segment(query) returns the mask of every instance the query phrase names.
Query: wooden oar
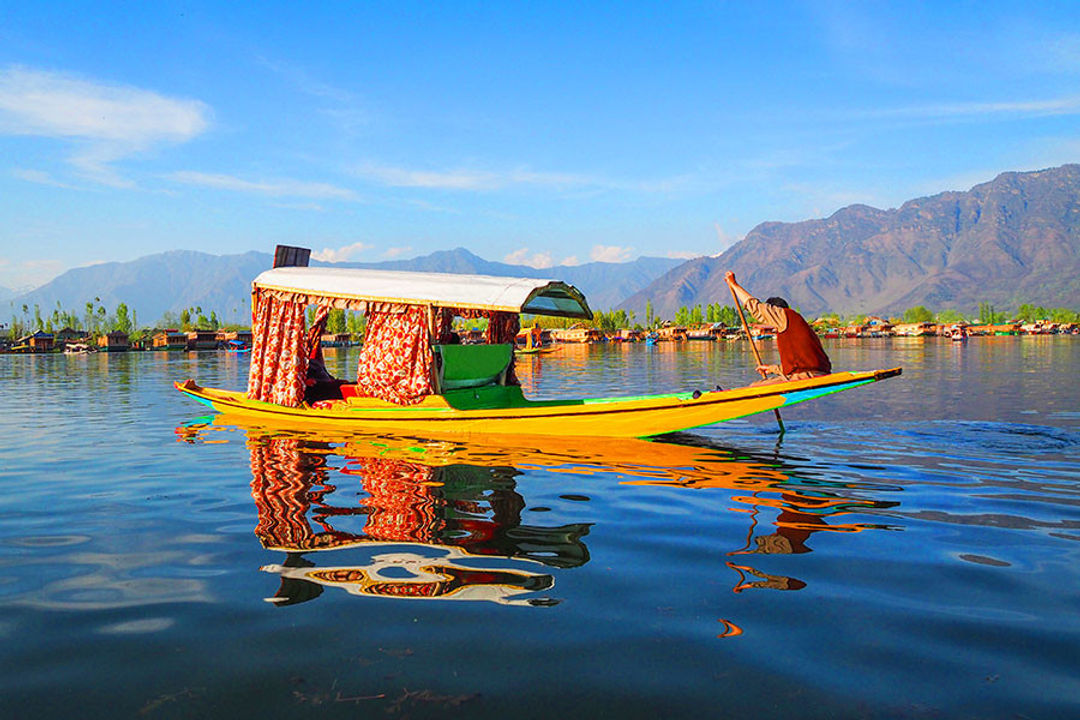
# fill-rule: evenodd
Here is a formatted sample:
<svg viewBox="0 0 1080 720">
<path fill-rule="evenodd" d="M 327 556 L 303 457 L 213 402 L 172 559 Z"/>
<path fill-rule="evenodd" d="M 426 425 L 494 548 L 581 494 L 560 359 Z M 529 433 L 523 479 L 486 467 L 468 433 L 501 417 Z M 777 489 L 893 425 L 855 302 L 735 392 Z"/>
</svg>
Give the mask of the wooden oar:
<svg viewBox="0 0 1080 720">
<path fill-rule="evenodd" d="M 755 342 L 751 333 L 740 302 L 734 288 L 729 285 L 737 311 L 748 339 L 751 345 L 756 362 L 759 367 L 764 364 Z M 774 409 L 773 411 L 777 421 L 782 436 L 786 431 L 785 427 L 778 409 Z M 766 370 L 759 370 L 763 378 L 767 377 Z"/>
</svg>

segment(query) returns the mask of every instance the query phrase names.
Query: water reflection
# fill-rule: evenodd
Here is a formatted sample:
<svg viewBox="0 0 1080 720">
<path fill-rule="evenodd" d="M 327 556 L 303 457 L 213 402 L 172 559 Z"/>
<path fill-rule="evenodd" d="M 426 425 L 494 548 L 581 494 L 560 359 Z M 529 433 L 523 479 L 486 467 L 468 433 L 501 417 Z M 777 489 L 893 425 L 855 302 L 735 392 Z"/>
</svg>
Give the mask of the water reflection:
<svg viewBox="0 0 1080 720">
<path fill-rule="evenodd" d="M 255 533 L 265 548 L 286 553 L 284 560 L 261 569 L 281 576 L 281 587 L 269 601 L 285 606 L 315 599 L 329 586 L 355 595 L 417 599 L 479 600 L 536 606 L 555 604 L 558 600 L 536 594 L 554 588 L 555 576 L 536 567 L 565 570 L 582 566 L 590 560 L 584 540 L 591 523 L 541 526 L 521 522 L 526 500 L 518 491 L 516 478 L 530 472 L 609 477 L 620 484 L 686 491 L 722 491 L 735 506 L 726 509 L 745 518 L 746 533 L 721 552 L 726 567 L 734 573 L 732 589 L 736 594 L 751 589 L 790 591 L 806 588 L 804 580 L 759 569 L 755 556 L 813 553 L 811 537 L 819 532 L 855 534 L 867 529 L 894 530 L 887 524 L 850 521 L 845 516 L 878 512 L 900 504 L 870 495 L 900 490 L 895 486 L 828 480 L 780 455 L 750 454 L 710 444 L 695 435 L 671 435 L 660 441 L 593 438 L 499 438 L 496 445 L 475 441 L 364 435 L 332 436 L 320 431 L 303 433 L 247 424 L 246 420 L 217 414 L 177 428 L 178 437 L 188 442 L 214 443 L 215 430 L 243 427 L 250 457 L 252 495 L 259 512 Z M 339 565 L 313 560 L 312 553 L 343 549 L 366 550 L 365 562 Z M 562 493 L 560 499 L 588 502 L 589 496 Z"/>
<path fill-rule="evenodd" d="M 281 576 L 281 587 L 270 601 L 284 606 L 317 598 L 326 587 L 336 587 L 354 595 L 417 599 L 484 600 L 502 604 L 549 605 L 557 601 L 534 594 L 554 586 L 554 578 L 534 567 L 573 568 L 588 562 L 588 551 L 582 539 L 589 531 L 587 523 L 548 527 L 522 523 L 525 501 L 515 488 L 516 469 L 503 465 L 484 466 L 422 462 L 394 457 L 381 438 L 330 441 L 247 428 L 252 478 L 251 489 L 258 511 L 256 535 L 267 549 L 286 552 L 286 560 L 260 569 Z M 345 549 L 378 550 L 363 563 L 343 566 L 316 565 L 308 553 Z M 196 442 L 207 425 L 194 422 L 176 430 L 183 439 Z M 492 566 L 491 559 L 515 561 L 525 567 Z"/>
</svg>

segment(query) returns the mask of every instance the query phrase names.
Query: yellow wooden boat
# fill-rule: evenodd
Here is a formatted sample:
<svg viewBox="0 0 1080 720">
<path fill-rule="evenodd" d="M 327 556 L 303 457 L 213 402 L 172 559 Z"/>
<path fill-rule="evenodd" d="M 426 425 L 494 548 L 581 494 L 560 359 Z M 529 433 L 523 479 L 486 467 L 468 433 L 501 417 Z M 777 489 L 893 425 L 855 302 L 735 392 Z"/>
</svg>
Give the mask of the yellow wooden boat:
<svg viewBox="0 0 1080 720">
<path fill-rule="evenodd" d="M 857 372 L 841 372 L 804 380 L 710 392 L 691 391 L 649 395 L 561 400 L 529 400 L 513 379 L 513 342 L 520 312 L 584 319 L 593 316 L 583 295 L 575 287 L 553 280 L 325 268 L 281 267 L 262 273 L 253 284 L 253 305 L 260 320 L 254 325 L 252 377 L 247 392 L 202 387 L 193 380 L 175 384 L 178 390 L 218 411 L 285 424 L 367 432 L 450 434 L 646 437 L 703 426 L 777 409 L 901 374 L 900 368 Z M 428 392 L 401 403 L 390 387 L 390 399 L 370 396 L 363 385 L 342 387 L 339 396 L 314 402 L 301 401 L 275 402 L 259 397 L 260 386 L 285 387 L 294 378 L 280 377 L 281 372 L 306 372 L 306 363 L 277 362 L 274 351 L 293 342 L 281 328 L 267 329 L 261 304 L 273 301 L 281 307 L 338 307 L 367 312 L 370 329 L 372 313 L 404 313 L 421 307 L 427 319 L 419 344 L 407 351 L 433 359 L 425 369 Z M 439 320 L 457 313 L 488 317 L 491 328 L 506 326 L 505 341 L 481 345 L 440 344 Z M 279 376 L 255 382 L 256 364 L 262 373 L 278 371 Z M 291 331 L 318 338 L 318 334 L 301 328 Z M 369 343 L 360 353 L 375 350 L 369 331 Z"/>
</svg>

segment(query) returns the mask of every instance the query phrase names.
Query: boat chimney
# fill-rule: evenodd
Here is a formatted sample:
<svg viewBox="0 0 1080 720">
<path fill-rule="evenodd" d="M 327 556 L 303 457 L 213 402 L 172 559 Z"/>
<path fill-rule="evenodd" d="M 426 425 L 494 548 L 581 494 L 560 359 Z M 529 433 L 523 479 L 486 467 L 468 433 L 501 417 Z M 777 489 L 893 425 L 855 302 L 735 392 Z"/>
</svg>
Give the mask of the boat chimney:
<svg viewBox="0 0 1080 720">
<path fill-rule="evenodd" d="M 307 267 L 309 264 L 309 260 L 311 252 L 310 248 L 305 248 L 282 245 L 276 245 L 275 254 L 273 267 Z"/>
</svg>

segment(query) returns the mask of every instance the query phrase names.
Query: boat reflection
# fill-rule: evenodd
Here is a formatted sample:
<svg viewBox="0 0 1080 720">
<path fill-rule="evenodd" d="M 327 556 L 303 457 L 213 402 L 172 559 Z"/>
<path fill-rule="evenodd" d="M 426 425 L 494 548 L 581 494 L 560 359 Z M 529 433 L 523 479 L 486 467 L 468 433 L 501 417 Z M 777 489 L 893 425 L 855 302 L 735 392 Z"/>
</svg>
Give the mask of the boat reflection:
<svg viewBox="0 0 1080 720">
<path fill-rule="evenodd" d="M 302 433 L 254 424 L 229 415 L 216 415 L 176 428 L 180 440 L 211 443 L 214 430 L 243 429 L 250 456 L 252 495 L 258 509 L 257 535 L 265 548 L 286 553 L 285 561 L 261 569 L 281 576 L 281 587 L 271 601 L 284 606 L 317 598 L 326 587 L 336 587 L 354 595 L 418 599 L 483 600 L 507 604 L 548 605 L 558 601 L 536 594 L 554 587 L 554 575 L 537 571 L 538 566 L 557 569 L 580 567 L 590 560 L 584 540 L 591 524 L 583 523 L 547 527 L 522 523 L 526 501 L 517 490 L 516 477 L 532 471 L 608 477 L 622 484 L 691 491 L 723 490 L 749 522 L 744 541 L 726 551 L 725 566 L 735 573 L 733 592 L 752 589 L 799 590 L 807 585 L 803 580 L 754 568 L 754 555 L 798 555 L 812 552 L 811 539 L 817 532 L 856 533 L 866 529 L 888 529 L 886 525 L 842 520 L 845 515 L 887 509 L 899 503 L 867 497 L 896 487 L 830 481 L 782 459 L 711 445 L 696 435 L 672 435 L 660 441 L 590 438 L 501 437 L 486 443 L 481 439 L 431 439 L 368 435 L 329 435 L 323 430 Z M 361 563 L 318 565 L 309 557 L 313 552 L 348 549 L 377 550 Z"/>
<path fill-rule="evenodd" d="M 418 448 L 410 443 L 391 449 L 382 437 L 328 438 L 315 435 L 280 434 L 270 428 L 245 427 L 252 476 L 251 491 L 259 514 L 255 533 L 265 548 L 286 553 L 285 561 L 260 568 L 281 578 L 280 588 L 268 601 L 285 606 L 318 598 L 326 587 L 335 587 L 357 596 L 411 599 L 475 600 L 517 605 L 544 606 L 558 601 L 535 594 L 554 587 L 552 574 L 534 571 L 536 567 L 573 568 L 589 561 L 588 551 L 581 538 L 589 532 L 588 523 L 548 527 L 522 523 L 525 501 L 514 487 L 519 471 L 508 465 L 474 465 L 413 460 Z M 206 431 L 226 425 L 218 416 L 191 422 L 175 430 L 180 439 L 190 442 L 216 442 Z M 312 553 L 350 549 L 367 553 L 363 562 L 329 566 L 311 560 Z M 505 567 L 507 561 L 528 567 Z"/>
</svg>

